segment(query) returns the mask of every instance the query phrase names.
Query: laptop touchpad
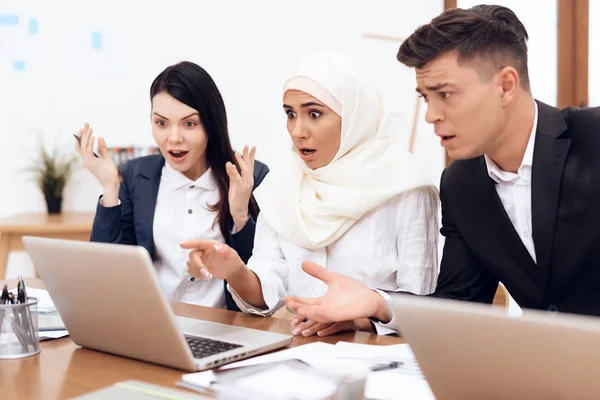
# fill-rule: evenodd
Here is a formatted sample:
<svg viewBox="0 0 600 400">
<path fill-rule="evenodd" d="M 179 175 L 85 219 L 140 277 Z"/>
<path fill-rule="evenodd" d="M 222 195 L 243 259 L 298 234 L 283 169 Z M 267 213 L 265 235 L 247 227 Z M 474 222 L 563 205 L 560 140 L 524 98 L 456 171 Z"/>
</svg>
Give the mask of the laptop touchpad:
<svg viewBox="0 0 600 400">
<path fill-rule="evenodd" d="M 178 325 L 179 325 L 182 333 L 207 337 L 216 337 L 216 338 L 240 332 L 244 330 L 243 328 L 235 327 L 211 322 L 185 318 L 177 318 Z"/>
</svg>

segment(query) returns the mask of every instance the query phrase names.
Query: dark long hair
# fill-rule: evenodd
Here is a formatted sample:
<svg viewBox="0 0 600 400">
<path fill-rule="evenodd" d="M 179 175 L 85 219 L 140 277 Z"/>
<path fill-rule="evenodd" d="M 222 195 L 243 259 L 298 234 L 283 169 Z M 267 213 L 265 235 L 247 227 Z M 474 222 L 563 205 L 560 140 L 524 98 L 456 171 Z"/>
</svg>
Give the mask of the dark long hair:
<svg viewBox="0 0 600 400">
<path fill-rule="evenodd" d="M 207 143 L 206 156 L 207 164 L 212 170 L 215 176 L 220 196 L 220 200 L 217 204 L 210 206 L 212 211 L 218 211 L 215 222 L 219 223 L 220 229 L 226 241 L 230 236 L 228 222 L 231 217 L 228 198 L 229 180 L 225 166 L 227 162 L 233 163 L 240 172 L 229 137 L 226 111 L 223 99 L 215 83 L 209 74 L 201 67 L 191 62 L 184 61 L 168 67 L 156 77 L 151 86 L 150 93 L 151 101 L 158 93 L 165 92 L 177 100 L 198 111 L 202 125 L 207 135 Z M 258 209 L 255 199 L 251 196 L 249 204 L 249 212 L 256 221 Z"/>
</svg>

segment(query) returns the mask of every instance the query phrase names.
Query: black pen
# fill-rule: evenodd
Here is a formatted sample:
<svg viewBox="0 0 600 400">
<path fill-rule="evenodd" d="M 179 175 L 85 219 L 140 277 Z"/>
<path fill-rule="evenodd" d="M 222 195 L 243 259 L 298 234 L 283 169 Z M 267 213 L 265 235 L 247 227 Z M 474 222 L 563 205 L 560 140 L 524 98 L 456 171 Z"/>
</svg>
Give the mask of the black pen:
<svg viewBox="0 0 600 400">
<path fill-rule="evenodd" d="M 5 305 L 5 304 L 8 299 L 8 293 L 7 286 L 5 285 L 2 291 L 2 293 L 0 297 L 0 306 Z M 4 320 L 5 314 L 5 310 L 1 308 L 0 313 L 0 333 Z"/>
<path fill-rule="evenodd" d="M 81 144 L 81 138 L 75 134 L 73 134 L 73 135 L 80 144 Z M 94 151 L 93 154 L 96 158 L 100 158 Z"/>
<path fill-rule="evenodd" d="M 3 305 L 7 303 L 8 301 L 8 297 L 9 293 L 6 285 L 5 284 L 0 297 L 0 305 Z"/>
<path fill-rule="evenodd" d="M 403 362 L 394 361 L 389 363 L 377 365 L 370 368 L 371 372 L 383 371 L 385 370 L 401 368 L 404 364 Z"/>
</svg>

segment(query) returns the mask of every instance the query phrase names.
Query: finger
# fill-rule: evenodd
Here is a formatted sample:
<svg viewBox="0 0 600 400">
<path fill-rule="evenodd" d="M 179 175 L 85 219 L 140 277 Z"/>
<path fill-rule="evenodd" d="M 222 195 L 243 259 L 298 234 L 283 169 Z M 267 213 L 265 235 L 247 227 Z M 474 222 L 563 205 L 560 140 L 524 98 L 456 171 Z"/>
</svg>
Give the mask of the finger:
<svg viewBox="0 0 600 400">
<path fill-rule="evenodd" d="M 289 303 L 298 303 L 302 305 L 320 305 L 321 303 L 321 298 L 302 298 L 294 296 L 288 296 L 286 299 L 286 307 L 287 305 L 289 308 Z"/>
<path fill-rule="evenodd" d="M 247 145 L 245 145 L 243 151 L 243 160 L 247 163 L 249 160 L 249 146 Z"/>
<path fill-rule="evenodd" d="M 313 320 L 319 322 L 324 322 L 331 321 L 331 319 L 326 317 L 326 309 L 321 305 L 308 306 L 304 305 L 298 305 L 296 309 L 296 315 L 298 320 L 301 321 L 306 320 L 304 319 Z"/>
<path fill-rule="evenodd" d="M 182 242 L 180 245 L 183 249 L 196 249 L 203 250 L 207 251 L 213 249 L 214 251 L 216 245 L 221 243 L 211 240 L 199 239 L 194 239 Z"/>
<path fill-rule="evenodd" d="M 86 153 L 87 153 L 89 157 L 93 157 L 93 150 L 95 142 L 95 138 L 91 133 L 86 147 Z M 92 132 L 91 130 L 90 132 Z"/>
<path fill-rule="evenodd" d="M 80 142 L 83 131 L 83 129 L 79 129 L 76 135 L 80 140 L 75 140 L 74 146 L 76 151 L 81 155 L 81 144 Z"/>
<path fill-rule="evenodd" d="M 237 182 L 241 181 L 242 178 L 234 164 L 230 162 L 226 162 L 226 171 L 229 177 L 231 183 L 232 182 Z"/>
<path fill-rule="evenodd" d="M 350 321 L 345 321 L 343 322 L 338 322 L 331 325 L 330 326 L 318 331 L 317 334 L 319 336 L 327 336 L 340 332 L 348 330 L 351 330 L 351 326 Z"/>
<path fill-rule="evenodd" d="M 306 337 L 315 335 L 320 331 L 325 329 L 334 324 L 330 322 L 328 322 L 322 323 L 321 321 L 321 323 L 317 323 L 311 327 L 306 329 L 302 331 L 302 335 Z"/>
<path fill-rule="evenodd" d="M 187 263 L 188 269 L 188 273 L 193 276 L 202 280 L 208 280 L 212 279 L 212 275 L 206 268 L 202 267 L 198 268 L 198 267 L 195 262 L 190 259 L 188 259 Z"/>
<path fill-rule="evenodd" d="M 326 319 L 318 318 L 318 310 L 323 307 L 319 304 L 309 305 L 292 301 L 287 303 L 287 308 L 296 314 L 296 318 L 292 321 L 292 325 L 297 325 L 307 319 L 312 319 L 321 322 Z"/>
<path fill-rule="evenodd" d="M 302 264 L 302 268 L 305 272 L 314 277 L 322 281 L 327 284 L 330 284 L 333 280 L 335 275 L 330 271 L 327 270 L 321 266 L 311 261 L 304 261 Z"/>
<path fill-rule="evenodd" d="M 248 166 L 246 162 L 240 154 L 241 153 L 236 152 L 235 155 L 237 161 L 239 165 L 242 178 L 246 173 L 247 175 L 248 167 Z"/>
<path fill-rule="evenodd" d="M 86 122 L 83 129 L 82 128 L 81 141 L 80 145 L 82 150 L 82 153 L 85 154 L 85 149 L 87 148 L 87 144 L 89 139 L 89 126 Z"/>
<path fill-rule="evenodd" d="M 109 158 L 110 156 L 110 154 L 105 141 L 102 137 L 98 139 L 98 149 L 100 154 L 102 158 Z"/>
<path fill-rule="evenodd" d="M 305 331 L 318 324 L 318 322 L 316 321 L 309 320 L 305 322 L 304 322 L 296 327 L 293 331 L 294 336 L 295 335 L 299 335 L 304 333 Z"/>
<path fill-rule="evenodd" d="M 256 146 L 253 146 L 251 149 L 248 162 L 250 169 L 250 170 L 253 174 L 254 169 L 255 161 Z"/>
</svg>

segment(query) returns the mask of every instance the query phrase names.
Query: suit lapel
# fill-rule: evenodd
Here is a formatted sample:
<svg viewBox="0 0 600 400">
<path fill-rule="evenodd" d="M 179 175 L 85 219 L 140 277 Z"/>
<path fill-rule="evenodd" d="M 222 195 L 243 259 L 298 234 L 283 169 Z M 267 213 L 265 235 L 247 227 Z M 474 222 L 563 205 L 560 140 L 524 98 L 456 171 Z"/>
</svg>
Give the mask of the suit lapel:
<svg viewBox="0 0 600 400">
<path fill-rule="evenodd" d="M 532 173 L 532 232 L 536 251 L 537 263 L 544 274 L 544 286 L 547 279 L 550 265 L 560 192 L 561 181 L 570 143 L 570 139 L 559 139 L 559 137 L 567 128 L 560 110 L 538 102 L 538 125 L 534 150 Z"/>
<path fill-rule="evenodd" d="M 486 227 L 482 227 L 483 232 L 491 226 L 500 240 L 514 257 L 519 264 L 535 279 L 539 278 L 536 269 L 536 264 L 521 240 L 507 214 L 498 195 L 495 187 L 495 183 L 489 176 L 484 158 L 480 156 L 471 168 L 473 176 L 473 184 L 471 188 L 476 191 L 474 198 L 478 204 L 472 206 L 480 212 L 480 219 Z"/>
<path fill-rule="evenodd" d="M 135 216 L 136 222 L 136 232 L 138 243 L 143 242 L 148 244 L 152 258 L 155 258 L 155 250 L 153 238 L 153 223 L 158 194 L 163 166 L 164 166 L 164 158 L 160 157 L 152 160 L 147 165 L 140 169 L 140 173 L 135 176 L 135 198 L 137 211 Z"/>
</svg>

